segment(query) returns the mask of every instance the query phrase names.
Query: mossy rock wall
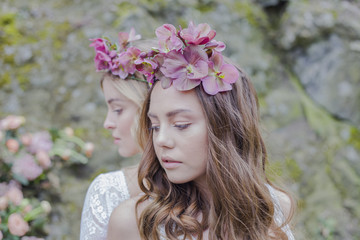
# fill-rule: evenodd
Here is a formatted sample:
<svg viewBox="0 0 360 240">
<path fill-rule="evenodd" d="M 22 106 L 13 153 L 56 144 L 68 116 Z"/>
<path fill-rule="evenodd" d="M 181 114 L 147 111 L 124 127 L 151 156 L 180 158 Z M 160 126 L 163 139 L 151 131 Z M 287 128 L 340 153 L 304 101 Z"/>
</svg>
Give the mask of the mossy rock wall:
<svg viewBox="0 0 360 240">
<path fill-rule="evenodd" d="M 158 0 L 113 1 L 109 0 L 46 1 L 42 0 L 3 0 L 0 5 L 0 117 L 10 114 L 24 115 L 27 119 L 27 125 L 34 129 L 71 126 L 84 138 L 96 143 L 96 152 L 89 165 L 65 171 L 62 178 L 63 190 L 62 203 L 56 206 L 57 213 L 51 221 L 49 239 L 77 239 L 79 235 L 79 225 L 82 202 L 89 183 L 98 173 L 117 169 L 135 162 L 137 158 L 125 160 L 118 157 L 114 146 L 110 145 L 109 134 L 102 129 L 106 108 L 99 84 L 100 74 L 95 72 L 93 62 L 94 54 L 88 39 L 106 35 L 116 40 L 118 31 L 128 31 L 132 26 L 145 38 L 155 38 L 154 29 L 164 23 L 186 26 L 189 21 L 209 23 L 217 32 L 216 39 L 227 43 L 225 54 L 244 68 L 252 80 L 258 92 L 265 138 L 269 151 L 269 174 L 274 180 L 279 181 L 275 174 L 280 175 L 283 182 L 296 197 L 298 206 L 294 227 L 297 239 L 360 239 L 360 107 L 360 1 L 320 0 L 299 0 L 295 1 L 275 0 L 200 0 L 196 1 Z"/>
</svg>

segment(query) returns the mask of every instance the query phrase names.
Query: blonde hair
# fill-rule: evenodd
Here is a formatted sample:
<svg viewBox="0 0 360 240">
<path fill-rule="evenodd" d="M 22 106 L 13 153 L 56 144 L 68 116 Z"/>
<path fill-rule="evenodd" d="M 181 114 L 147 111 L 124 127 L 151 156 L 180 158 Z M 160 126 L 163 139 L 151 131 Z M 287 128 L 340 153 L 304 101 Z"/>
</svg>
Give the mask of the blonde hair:
<svg viewBox="0 0 360 240">
<path fill-rule="evenodd" d="M 103 90 L 103 83 L 105 80 L 109 80 L 109 83 L 120 93 L 138 106 L 138 108 L 131 130 L 133 136 L 137 137 L 137 133 L 139 124 L 139 119 L 143 103 L 147 94 L 148 90 L 148 83 L 132 79 L 122 79 L 119 77 L 114 75 L 108 72 L 102 76 L 100 84 Z M 134 77 L 141 79 L 145 79 L 140 73 L 136 72 Z"/>
<path fill-rule="evenodd" d="M 284 240 L 288 238 L 281 228 L 290 221 L 291 215 L 281 226 L 277 226 L 274 218 L 275 208 L 272 196 L 267 186 L 274 186 L 266 177 L 265 170 L 265 165 L 267 161 L 267 153 L 259 128 L 258 102 L 255 90 L 247 76 L 239 69 L 241 77 L 233 86 L 232 90 L 211 96 L 205 93 L 201 86 L 196 87 L 195 91 L 203 109 L 208 128 L 209 160 L 206 170 L 206 178 L 212 198 L 211 202 L 207 199 L 193 182 L 181 184 L 173 184 L 167 177 L 156 156 L 152 139 L 151 123 L 147 115 L 150 104 L 151 89 L 145 101 L 140 120 L 140 143 L 144 148 L 143 158 L 139 165 L 138 181 L 140 188 L 145 194 L 137 203 L 137 210 L 140 203 L 150 199 L 149 205 L 141 212 L 138 222 L 140 234 L 143 239 L 160 240 L 159 226 L 163 226 L 168 238 L 172 240 L 178 239 L 182 235 L 184 239 L 194 236 L 202 240 L 203 231 L 209 227 L 209 239 L 240 239 L 249 240 L 278 239 Z M 202 221 L 198 222 L 199 213 L 202 215 Z"/>
</svg>

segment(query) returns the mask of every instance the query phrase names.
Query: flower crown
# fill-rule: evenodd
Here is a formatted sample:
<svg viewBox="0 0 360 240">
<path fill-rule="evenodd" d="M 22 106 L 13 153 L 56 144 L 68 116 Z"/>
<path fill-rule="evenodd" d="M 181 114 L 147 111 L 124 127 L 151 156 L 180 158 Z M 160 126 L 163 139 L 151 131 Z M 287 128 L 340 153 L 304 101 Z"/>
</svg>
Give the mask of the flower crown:
<svg viewBox="0 0 360 240">
<path fill-rule="evenodd" d="M 130 46 L 130 42 L 140 39 L 141 35 L 135 35 L 134 29 L 131 29 L 130 33 L 119 32 L 119 44 L 111 43 L 108 38 L 89 39 L 93 41 L 89 46 L 94 47 L 96 54 L 95 59 L 95 65 L 97 70 L 107 70 L 123 79 L 127 78 L 131 78 L 135 79 L 134 74 L 137 71 L 144 75 L 148 84 L 153 84 L 155 80 L 159 80 L 163 88 L 167 88 L 173 85 L 177 90 L 182 91 L 190 90 L 201 84 L 206 93 L 213 95 L 219 92 L 228 91 L 232 89 L 231 84 L 235 83 L 239 78 L 239 73 L 235 66 L 224 63 L 223 57 L 221 53 L 225 48 L 225 43 L 214 40 L 216 33 L 208 24 L 203 23 L 196 26 L 190 21 L 188 28 L 177 30 L 172 24 L 165 24 L 157 28 L 155 32 L 159 43 L 158 47 L 153 47 L 149 52 L 143 52 L 138 48 Z"/>
</svg>

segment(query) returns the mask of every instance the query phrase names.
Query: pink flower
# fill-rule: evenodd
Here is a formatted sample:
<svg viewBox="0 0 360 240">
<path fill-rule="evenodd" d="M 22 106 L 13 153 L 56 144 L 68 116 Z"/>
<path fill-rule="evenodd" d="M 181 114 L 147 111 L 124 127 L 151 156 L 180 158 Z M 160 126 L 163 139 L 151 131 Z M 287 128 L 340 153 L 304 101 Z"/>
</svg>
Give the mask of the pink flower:
<svg viewBox="0 0 360 240">
<path fill-rule="evenodd" d="M 28 223 L 22 218 L 20 214 L 16 213 L 14 213 L 10 215 L 8 219 L 8 226 L 10 233 L 16 236 L 22 236 L 26 234 L 30 229 Z"/>
<path fill-rule="evenodd" d="M 205 91 L 206 92 L 211 95 L 214 95 L 219 92 L 231 90 L 232 88 L 231 84 L 235 82 L 239 79 L 239 73 L 237 69 L 233 65 L 229 64 L 223 64 L 223 57 L 220 53 L 214 52 L 213 56 L 208 60 L 210 60 L 209 65 L 209 75 L 202 79 L 202 84 Z"/>
<path fill-rule="evenodd" d="M 198 46 L 190 45 L 184 49 L 183 54 L 174 50 L 165 55 L 163 66 L 160 69 L 163 74 L 167 77 L 172 79 L 172 83 L 179 91 L 189 90 L 195 87 L 201 83 L 201 79 L 208 75 L 208 64 L 207 62 L 208 58 L 206 53 L 202 47 Z"/>
<path fill-rule="evenodd" d="M 9 130 L 13 130 L 18 128 L 23 124 L 25 123 L 26 119 L 22 116 L 8 115 L 10 116 L 8 116 L 0 121 L 0 129 Z"/>
<path fill-rule="evenodd" d="M 93 42 L 88 46 L 93 47 L 94 47 L 95 52 L 101 52 L 109 54 L 107 53 L 109 53 L 109 49 L 107 45 L 109 44 L 109 41 L 105 39 L 101 38 L 96 38 L 98 39 L 91 39 L 89 40 Z"/>
<path fill-rule="evenodd" d="M 13 139 L 8 139 L 6 142 L 6 146 L 11 153 L 16 153 L 19 149 L 19 144 L 17 140 Z"/>
<path fill-rule="evenodd" d="M 24 177 L 29 180 L 33 180 L 37 178 L 43 171 L 43 169 L 38 165 L 36 163 L 34 159 L 31 155 L 27 154 L 20 158 L 16 159 L 12 167 L 12 169 L 13 173 L 18 174 Z"/>
<path fill-rule="evenodd" d="M 141 50 L 135 47 L 130 47 L 124 52 L 119 54 L 113 61 L 113 65 L 111 70 L 114 75 L 119 75 L 121 79 L 125 79 L 128 75 L 129 74 L 134 74 L 136 70 L 136 66 L 135 62 L 138 58 L 141 53 Z"/>
<path fill-rule="evenodd" d="M 48 169 L 51 165 L 51 160 L 47 152 L 46 152 L 42 150 L 41 150 L 36 153 L 36 158 L 40 166 L 44 169 Z"/>
<path fill-rule="evenodd" d="M 209 49 L 213 49 L 218 52 L 219 52 L 223 51 L 226 47 L 226 46 L 223 42 L 214 40 L 211 41 L 206 44 L 205 43 L 205 48 Z"/>
<path fill-rule="evenodd" d="M 173 25 L 169 24 L 165 24 L 160 27 L 157 28 L 155 32 L 157 37 L 159 41 L 159 46 L 161 51 L 166 53 L 172 50 L 180 50 L 183 46 L 184 45 L 182 41 L 178 38 L 176 29 Z"/>
<path fill-rule="evenodd" d="M 125 49 L 129 42 L 135 41 L 141 39 L 141 35 L 136 35 L 134 28 L 131 28 L 130 32 L 129 33 L 125 32 L 119 32 L 118 36 L 119 38 L 119 42 L 121 49 L 119 50 Z"/>
<path fill-rule="evenodd" d="M 22 200 L 23 200 L 23 194 L 21 190 L 18 187 L 14 186 L 9 186 L 9 188 L 6 194 L 7 199 L 11 202 L 16 206 L 20 205 Z"/>
<path fill-rule="evenodd" d="M 94 144 L 90 142 L 86 142 L 88 143 L 85 143 L 84 150 L 85 150 L 85 154 L 87 157 L 91 157 L 94 149 Z"/>
<path fill-rule="evenodd" d="M 154 75 L 155 75 L 155 71 L 158 67 L 158 64 L 154 61 L 148 58 L 140 58 L 135 61 L 137 71 L 141 72 L 146 78 L 149 83 L 153 83 Z"/>
<path fill-rule="evenodd" d="M 0 232 L 0 240 L 4 239 L 3 238 L 3 234 L 1 230 Z M 1 221 L 1 217 L 0 219 Z"/>
<path fill-rule="evenodd" d="M 28 133 L 25 134 L 20 137 L 20 139 L 23 145 L 28 146 L 31 144 L 32 139 L 32 135 Z"/>
<path fill-rule="evenodd" d="M 95 65 L 97 71 L 103 70 L 107 70 L 111 68 L 111 63 L 112 59 L 109 56 L 109 55 L 103 52 L 99 51 L 97 51 L 94 59 Z"/>
<path fill-rule="evenodd" d="M 2 196 L 1 198 L 0 196 L 0 211 L 1 211 L 5 210 L 8 206 L 8 200 L 6 196 Z"/>
<path fill-rule="evenodd" d="M 187 41 L 188 44 L 200 45 L 205 44 L 212 40 L 216 35 L 216 32 L 213 30 L 211 28 L 208 24 L 204 23 L 194 26 L 193 22 L 191 21 L 188 26 L 188 28 L 184 29 L 180 32 L 180 36 Z"/>
<path fill-rule="evenodd" d="M 51 150 L 53 143 L 51 139 L 51 137 L 49 133 L 45 131 L 41 132 L 40 132 L 33 134 L 33 135 L 31 143 L 28 147 L 28 151 L 35 154 L 37 152 L 41 150 L 48 152 Z"/>
</svg>

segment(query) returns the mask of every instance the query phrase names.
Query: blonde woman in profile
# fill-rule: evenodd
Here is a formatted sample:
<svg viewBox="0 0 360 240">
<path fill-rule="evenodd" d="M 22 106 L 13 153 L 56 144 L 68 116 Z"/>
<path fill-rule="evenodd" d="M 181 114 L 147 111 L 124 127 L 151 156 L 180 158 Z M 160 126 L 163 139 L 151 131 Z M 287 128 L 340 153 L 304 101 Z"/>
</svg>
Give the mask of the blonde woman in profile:
<svg viewBox="0 0 360 240">
<path fill-rule="evenodd" d="M 136 130 L 138 126 L 138 120 L 142 105 L 148 90 L 148 85 L 142 73 L 135 68 L 135 64 L 130 59 L 133 55 L 141 53 L 139 47 L 146 47 L 145 41 L 136 41 L 138 47 L 133 47 L 129 45 L 141 37 L 135 34 L 133 28 L 129 34 L 123 32 L 119 33 L 119 42 L 116 46 L 106 39 L 92 39 L 92 46 L 95 50 L 95 65 L 97 70 L 106 71 L 101 80 L 101 87 L 103 91 L 108 110 L 104 124 L 104 128 L 110 130 L 115 143 L 118 147 L 119 154 L 123 157 L 130 157 L 142 152 L 136 138 Z M 109 217 L 114 208 L 121 202 L 133 196 L 138 195 L 141 191 L 137 183 L 137 177 L 138 165 L 112 172 L 101 174 L 95 178 L 89 187 L 84 202 L 81 219 L 80 240 L 99 240 L 106 239 Z M 142 63 L 136 65 L 140 67 Z"/>
<path fill-rule="evenodd" d="M 149 61 L 160 55 L 159 67 L 152 73 L 162 77 L 155 80 L 145 101 L 140 120 L 141 142 L 145 149 L 139 167 L 138 182 L 144 194 L 122 202 L 112 213 L 109 224 L 108 240 L 135 240 L 139 239 L 154 240 L 178 239 L 245 240 L 294 240 L 289 225 L 294 207 L 289 194 L 274 185 L 266 176 L 265 167 L 267 160 L 266 148 L 259 130 L 259 119 L 257 95 L 249 79 L 242 70 L 226 62 L 221 52 L 225 47 L 223 43 L 213 40 L 215 33 L 207 24 L 195 25 L 191 22 L 187 28 L 177 31 L 174 26 L 166 24 L 156 30 L 160 45 L 156 56 L 151 53 Z"/>
</svg>

